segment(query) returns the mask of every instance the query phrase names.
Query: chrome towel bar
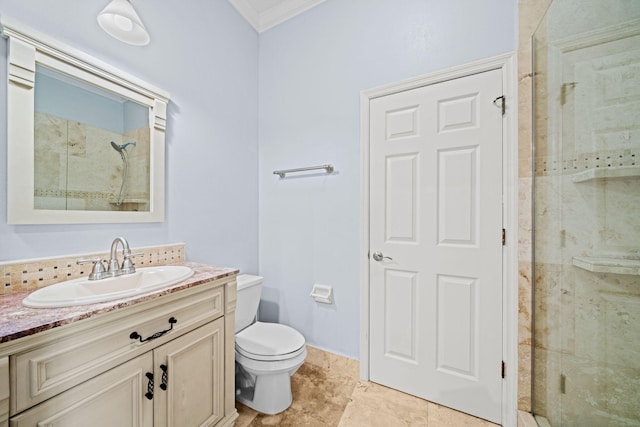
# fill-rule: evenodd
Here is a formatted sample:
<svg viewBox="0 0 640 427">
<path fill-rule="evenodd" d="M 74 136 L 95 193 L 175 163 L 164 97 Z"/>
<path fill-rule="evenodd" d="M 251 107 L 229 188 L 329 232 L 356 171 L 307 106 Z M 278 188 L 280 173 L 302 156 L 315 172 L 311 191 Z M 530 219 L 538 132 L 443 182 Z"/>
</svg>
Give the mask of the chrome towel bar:
<svg viewBox="0 0 640 427">
<path fill-rule="evenodd" d="M 283 170 L 277 170 L 272 173 L 278 175 L 282 178 L 285 178 L 286 174 L 290 173 L 307 171 L 324 169 L 328 175 L 334 172 L 334 168 L 333 165 L 326 164 L 326 165 L 315 166 L 299 168 Z"/>
</svg>

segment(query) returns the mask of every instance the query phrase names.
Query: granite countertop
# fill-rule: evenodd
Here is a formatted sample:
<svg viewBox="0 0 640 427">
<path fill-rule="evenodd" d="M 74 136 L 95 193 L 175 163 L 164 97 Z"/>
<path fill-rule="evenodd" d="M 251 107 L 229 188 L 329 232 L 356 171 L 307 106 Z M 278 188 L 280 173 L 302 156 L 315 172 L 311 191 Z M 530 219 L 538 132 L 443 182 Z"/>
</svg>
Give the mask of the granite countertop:
<svg viewBox="0 0 640 427">
<path fill-rule="evenodd" d="M 161 296 L 203 284 L 212 280 L 234 275 L 240 271 L 232 268 L 216 267 L 194 263 L 183 263 L 194 270 L 194 275 L 181 282 L 163 289 L 107 302 L 59 308 L 28 308 L 22 305 L 22 301 L 31 291 L 0 295 L 0 343 L 4 343 L 94 316 L 134 305 L 141 302 L 155 299 Z"/>
</svg>

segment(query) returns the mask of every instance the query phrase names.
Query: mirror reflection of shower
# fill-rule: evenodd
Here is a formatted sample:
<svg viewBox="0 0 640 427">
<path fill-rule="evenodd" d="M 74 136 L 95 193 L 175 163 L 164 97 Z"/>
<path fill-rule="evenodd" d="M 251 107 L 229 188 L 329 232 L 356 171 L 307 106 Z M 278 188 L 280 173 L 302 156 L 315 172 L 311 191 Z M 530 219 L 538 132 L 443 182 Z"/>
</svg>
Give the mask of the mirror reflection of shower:
<svg viewBox="0 0 640 427">
<path fill-rule="evenodd" d="M 125 191 L 127 183 L 128 173 L 128 161 L 126 148 L 130 145 L 136 146 L 136 142 L 128 142 L 124 144 L 118 144 L 111 140 L 111 145 L 121 156 L 123 162 L 123 166 L 122 181 L 118 197 L 117 198 L 116 205 L 119 206 L 121 205 L 125 195 Z"/>
</svg>

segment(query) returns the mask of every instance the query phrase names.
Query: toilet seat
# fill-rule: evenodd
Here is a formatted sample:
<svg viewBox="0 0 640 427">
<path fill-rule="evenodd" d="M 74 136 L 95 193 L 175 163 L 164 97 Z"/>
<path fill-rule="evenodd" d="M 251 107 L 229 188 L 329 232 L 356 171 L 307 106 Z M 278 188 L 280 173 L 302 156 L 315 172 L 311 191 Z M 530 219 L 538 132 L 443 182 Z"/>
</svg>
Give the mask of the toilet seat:
<svg viewBox="0 0 640 427">
<path fill-rule="evenodd" d="M 298 331 L 286 325 L 271 323 L 256 322 L 235 335 L 236 341 L 235 348 L 238 353 L 250 359 L 264 361 L 289 359 L 295 357 L 304 352 L 305 339 Z"/>
</svg>

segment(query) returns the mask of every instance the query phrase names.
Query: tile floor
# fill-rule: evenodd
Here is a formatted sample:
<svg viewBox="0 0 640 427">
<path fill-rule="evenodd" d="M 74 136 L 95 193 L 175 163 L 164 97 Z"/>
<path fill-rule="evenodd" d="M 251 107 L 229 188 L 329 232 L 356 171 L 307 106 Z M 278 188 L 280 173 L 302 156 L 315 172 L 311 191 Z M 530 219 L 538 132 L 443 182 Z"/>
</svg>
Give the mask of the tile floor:
<svg viewBox="0 0 640 427">
<path fill-rule="evenodd" d="M 374 427 L 417 426 L 440 427 L 497 427 L 494 424 L 406 394 L 373 383 L 359 381 L 358 362 L 313 348 L 308 346 L 308 355 L 305 362 L 292 378 L 293 405 L 282 413 L 270 416 L 261 414 L 237 402 L 239 417 L 236 422 L 235 427 L 254 427 L 263 426 Z"/>
</svg>

